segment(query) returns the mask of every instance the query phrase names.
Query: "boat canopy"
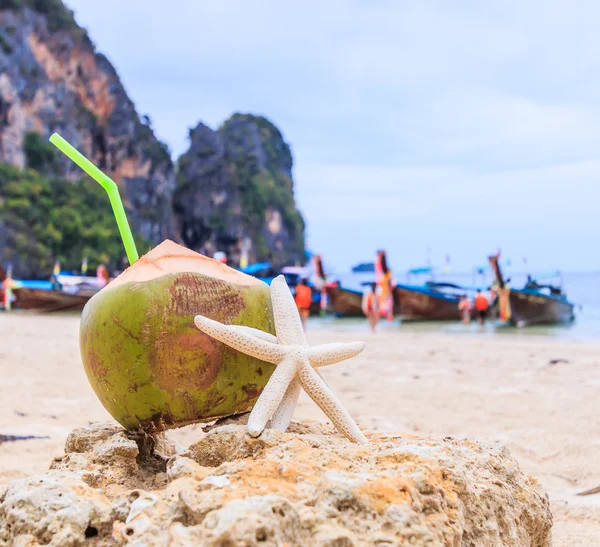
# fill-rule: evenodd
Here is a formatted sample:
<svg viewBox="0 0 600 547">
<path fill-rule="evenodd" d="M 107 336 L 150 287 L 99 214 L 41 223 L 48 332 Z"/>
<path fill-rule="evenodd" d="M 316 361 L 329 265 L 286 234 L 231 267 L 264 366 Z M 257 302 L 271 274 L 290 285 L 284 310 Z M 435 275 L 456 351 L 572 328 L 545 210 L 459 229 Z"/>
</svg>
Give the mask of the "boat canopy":
<svg viewBox="0 0 600 547">
<path fill-rule="evenodd" d="M 424 284 L 431 288 L 439 290 L 442 289 L 456 289 L 460 291 L 471 292 L 483 291 L 487 288 L 476 286 L 472 286 L 458 285 L 453 283 L 441 282 L 428 282 Z"/>
<path fill-rule="evenodd" d="M 240 271 L 247 274 L 252 275 L 257 273 L 263 270 L 267 269 L 271 267 L 271 263 L 259 263 L 248 265 L 248 266 L 244 268 L 240 268 Z"/>
<path fill-rule="evenodd" d="M 94 276 L 82 276 L 70 274 L 66 275 L 61 273 L 57 276 L 57 280 L 61 285 L 66 286 L 74 286 L 84 284 L 100 288 L 100 286 L 98 278 Z"/>
<path fill-rule="evenodd" d="M 353 273 L 374 273 L 375 271 L 375 265 L 372 261 L 367 263 L 362 263 L 358 264 L 351 268 L 352 272 Z"/>
<path fill-rule="evenodd" d="M 409 269 L 407 273 L 410 275 L 424 274 L 428 274 L 433 272 L 435 268 L 431 267 L 419 267 L 417 268 Z"/>
<path fill-rule="evenodd" d="M 285 274 L 300 275 L 300 276 L 309 274 L 308 273 L 308 269 L 304 267 L 298 266 L 288 266 L 281 268 L 281 274 Z"/>
<path fill-rule="evenodd" d="M 15 288 L 25 288 L 41 290 L 52 290 L 53 286 L 52 282 L 48 281 L 40 280 L 17 280 Z"/>
</svg>

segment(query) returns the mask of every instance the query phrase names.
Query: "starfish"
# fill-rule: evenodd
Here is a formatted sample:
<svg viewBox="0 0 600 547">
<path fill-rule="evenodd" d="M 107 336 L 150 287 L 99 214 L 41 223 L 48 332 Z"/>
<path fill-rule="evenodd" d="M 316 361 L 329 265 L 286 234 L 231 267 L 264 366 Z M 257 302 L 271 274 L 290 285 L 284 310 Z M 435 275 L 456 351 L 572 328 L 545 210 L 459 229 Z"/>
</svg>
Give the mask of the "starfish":
<svg viewBox="0 0 600 547">
<path fill-rule="evenodd" d="M 203 332 L 239 351 L 254 357 L 278 365 L 251 411 L 248 421 L 248 430 L 251 436 L 258 437 L 267 426 L 284 431 L 288 428 L 302 387 L 314 400 L 341 433 L 353 442 L 367 444 L 367 440 L 350 415 L 315 367 L 327 366 L 354 357 L 364 349 L 365 342 L 323 344 L 312 347 L 308 346 L 296 304 L 284 277 L 280 275 L 273 280 L 270 287 L 276 336 L 256 329 L 242 326 L 225 325 L 200 315 L 195 317 L 195 325 Z"/>
</svg>

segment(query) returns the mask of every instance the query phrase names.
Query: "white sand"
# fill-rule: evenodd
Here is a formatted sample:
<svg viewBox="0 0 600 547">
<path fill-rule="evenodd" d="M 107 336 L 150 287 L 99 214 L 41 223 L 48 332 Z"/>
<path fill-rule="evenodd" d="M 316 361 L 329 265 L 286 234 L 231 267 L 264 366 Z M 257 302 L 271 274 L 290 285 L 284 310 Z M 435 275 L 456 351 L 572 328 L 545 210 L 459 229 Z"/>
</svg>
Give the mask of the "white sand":
<svg viewBox="0 0 600 547">
<path fill-rule="evenodd" d="M 365 339 L 369 342 L 366 352 L 356 359 L 324 370 L 327 379 L 357 420 L 365 426 L 435 436 L 472 437 L 485 442 L 506 444 L 525 471 L 537 477 L 549 492 L 555 521 L 554 534 L 555 545 L 600 545 L 600 494 L 578 498 L 576 492 L 600 485 L 600 344 L 567 342 L 551 339 L 506 335 L 488 336 L 423 333 L 388 329 L 377 334 L 319 331 L 310 332 L 310 343 Z M 0 434 L 47 435 L 51 438 L 0 444 L 0 484 L 45 470 L 53 456 L 61 454 L 65 438 L 72 429 L 92 421 L 111 419 L 93 394 L 80 363 L 78 344 L 78 316 L 40 316 L 16 313 L 0 315 Z M 324 419 L 319 409 L 303 395 L 297 417 Z M 177 439 L 190 443 L 201 433 L 196 425 L 171 433 Z M 565 358 L 569 362 L 549 365 L 550 359 Z"/>
</svg>

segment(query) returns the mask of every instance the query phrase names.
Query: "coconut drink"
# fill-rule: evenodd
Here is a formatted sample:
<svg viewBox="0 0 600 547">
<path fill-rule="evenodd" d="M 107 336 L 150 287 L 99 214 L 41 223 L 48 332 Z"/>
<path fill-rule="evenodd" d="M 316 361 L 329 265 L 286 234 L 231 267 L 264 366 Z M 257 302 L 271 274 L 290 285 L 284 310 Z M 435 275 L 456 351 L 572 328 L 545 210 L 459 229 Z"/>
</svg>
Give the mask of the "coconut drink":
<svg viewBox="0 0 600 547">
<path fill-rule="evenodd" d="M 274 369 L 272 365 L 238 352 L 200 332 L 194 327 L 194 317 L 200 314 L 226 324 L 243 325 L 274 333 L 269 287 L 263 282 L 177 244 L 167 240 L 142 257 L 89 300 L 83 311 L 80 328 L 80 350 L 85 372 L 97 396 L 111 415 L 127 429 L 138 428 L 155 431 L 244 412 L 250 410 Z"/>
<path fill-rule="evenodd" d="M 125 428 L 154 432 L 245 412 L 251 409 L 274 370 L 275 366 L 229 348 L 194 327 L 194 317 L 199 314 L 228 325 L 241 325 L 275 333 L 269 287 L 263 282 L 168 240 L 163 242 L 140 259 L 137 252 L 116 183 L 55 132 L 49 140 L 107 191 L 131 266 L 88 301 L 83 311 L 80 327 L 80 350 L 85 371 L 92 387 L 107 411 Z"/>
</svg>

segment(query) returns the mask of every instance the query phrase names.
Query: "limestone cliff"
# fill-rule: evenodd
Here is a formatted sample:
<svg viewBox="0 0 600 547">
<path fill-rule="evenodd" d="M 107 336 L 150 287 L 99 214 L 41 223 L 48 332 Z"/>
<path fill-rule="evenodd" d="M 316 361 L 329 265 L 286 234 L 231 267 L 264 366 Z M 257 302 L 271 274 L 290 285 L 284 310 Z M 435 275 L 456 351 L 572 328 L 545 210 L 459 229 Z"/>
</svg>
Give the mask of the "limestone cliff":
<svg viewBox="0 0 600 547">
<path fill-rule="evenodd" d="M 54 152 L 46 139 L 56 130 L 110 175 L 120 186 L 132 225 L 135 231 L 151 242 L 157 243 L 166 237 L 173 237 L 172 198 L 175 182 L 173 165 L 167 148 L 155 138 L 148 119 L 140 119 L 113 66 L 102 54 L 97 53 L 86 32 L 77 25 L 71 12 L 58 0 L 3 0 L 0 4 L 0 161 L 20 168 L 31 167 L 48 176 L 58 176 L 73 180 L 81 177 L 81 172 L 69 160 Z M 4 220 L 4 248 L 0 248 L 1 255 L 14 253 L 14 237 L 6 236 L 12 225 Z M 22 264 L 30 272 L 36 271 L 36 264 Z"/>
<path fill-rule="evenodd" d="M 190 148 L 179 158 L 177 181 L 174 203 L 183 241 L 192 249 L 210 254 L 217 250 L 226 252 L 231 262 L 237 265 L 243 244 L 249 245 L 249 261 L 268 261 L 277 266 L 304 261 L 304 222 L 295 205 L 293 188 L 291 151 L 278 129 L 264 117 L 235 114 L 216 131 L 201 123 L 190 131 Z"/>
<path fill-rule="evenodd" d="M 107 173 L 119 184 L 132 228 L 139 239 L 141 253 L 166 238 L 184 242 L 191 248 L 211 254 L 218 250 L 227 252 L 231 264 L 238 264 L 242 247 L 249 246 L 249 261 L 270 260 L 275 266 L 304 261 L 304 222 L 294 203 L 291 151 L 278 129 L 265 118 L 236 114 L 215 132 L 201 124 L 190 132 L 190 149 L 179 158 L 177 175 L 167 147 L 155 138 L 148 116 L 139 117 L 113 66 L 96 48 L 61 0 L 0 0 L 0 261 L 13 263 L 15 275 L 22 278 L 48 276 L 56 259 L 69 268 L 75 268 L 85 254 L 92 268 L 103 260 L 115 266 L 123 253 L 108 202 L 99 189 L 79 169 L 48 143 L 48 137 L 56 130 Z"/>
</svg>

